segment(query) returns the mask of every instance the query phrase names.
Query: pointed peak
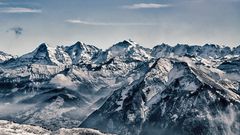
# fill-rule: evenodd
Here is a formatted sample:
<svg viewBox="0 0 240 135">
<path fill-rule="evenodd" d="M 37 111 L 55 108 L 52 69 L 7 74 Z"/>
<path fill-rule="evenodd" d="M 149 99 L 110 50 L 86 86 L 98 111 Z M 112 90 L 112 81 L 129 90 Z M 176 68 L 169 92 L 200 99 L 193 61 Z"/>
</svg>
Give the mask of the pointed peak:
<svg viewBox="0 0 240 135">
<path fill-rule="evenodd" d="M 85 45 L 85 43 L 78 41 L 73 45 L 77 45 L 80 46 Z"/>
<path fill-rule="evenodd" d="M 119 42 L 113 45 L 111 48 L 114 47 L 126 48 L 138 46 L 136 45 L 139 45 L 130 39 L 128 40 L 124 40 L 121 42 Z"/>
<path fill-rule="evenodd" d="M 85 48 L 88 47 L 93 48 L 97 48 L 93 45 L 90 45 L 83 42 L 78 41 L 73 45 L 71 46 L 77 46 L 81 48 Z"/>
<path fill-rule="evenodd" d="M 47 47 L 49 46 L 45 43 L 42 43 L 38 46 L 41 47 Z"/>
<path fill-rule="evenodd" d="M 39 45 L 36 50 L 40 50 L 41 51 L 42 50 L 46 50 L 50 47 L 45 43 L 43 43 Z"/>
<path fill-rule="evenodd" d="M 161 43 L 160 45 L 162 45 L 169 46 L 169 45 L 165 43 Z"/>
<path fill-rule="evenodd" d="M 76 43 L 70 46 L 70 48 L 83 49 L 85 45 L 83 42 L 77 41 Z"/>
<path fill-rule="evenodd" d="M 40 57 L 44 57 L 50 54 L 48 53 L 54 48 L 50 48 L 46 43 L 43 43 L 41 44 L 33 51 L 22 56 L 20 57 L 24 59 L 27 58 L 25 59 Z"/>
<path fill-rule="evenodd" d="M 134 41 L 130 39 L 126 40 L 125 40 L 121 43 L 125 43 L 131 45 L 136 45 L 138 44 Z"/>
<path fill-rule="evenodd" d="M 170 47 L 172 47 L 170 45 L 165 43 L 160 43 L 162 44 L 156 46 Z"/>
<path fill-rule="evenodd" d="M 96 46 L 92 45 L 85 44 L 84 42 L 77 41 L 76 43 L 71 46 L 67 47 L 70 49 L 76 48 L 74 49 L 78 48 L 79 49 L 90 50 L 88 49 L 93 50 L 91 49 L 95 50 L 99 50 Z"/>
<path fill-rule="evenodd" d="M 40 44 L 36 50 L 39 51 L 44 52 L 42 51 L 47 51 L 49 47 L 46 43 L 41 43 L 43 44 Z"/>
</svg>

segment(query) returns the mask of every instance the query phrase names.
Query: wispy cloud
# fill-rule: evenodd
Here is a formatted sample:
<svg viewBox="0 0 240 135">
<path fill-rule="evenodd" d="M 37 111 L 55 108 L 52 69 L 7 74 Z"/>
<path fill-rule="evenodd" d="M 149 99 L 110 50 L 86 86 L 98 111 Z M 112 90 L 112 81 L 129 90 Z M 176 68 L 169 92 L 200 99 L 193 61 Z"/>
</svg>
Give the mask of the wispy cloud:
<svg viewBox="0 0 240 135">
<path fill-rule="evenodd" d="M 9 32 L 15 32 L 13 33 L 17 36 L 15 37 L 20 37 L 18 36 L 22 35 L 23 32 L 23 28 L 21 27 L 13 27 L 8 30 L 6 31 Z"/>
<path fill-rule="evenodd" d="M 81 24 L 86 25 L 101 26 L 146 26 L 159 25 L 155 23 L 139 23 L 135 22 L 131 23 L 132 22 L 128 23 L 121 23 L 105 22 L 93 22 L 85 21 L 77 19 L 68 19 L 70 20 L 65 20 L 65 22 L 73 24 Z"/>
<path fill-rule="evenodd" d="M 3 7 L 5 8 L 0 8 L 0 13 L 41 13 L 42 11 L 43 10 L 30 8 L 18 7 Z"/>
<path fill-rule="evenodd" d="M 173 6 L 169 4 L 165 4 L 153 3 L 136 3 L 138 4 L 127 5 L 123 6 L 123 8 L 130 9 L 152 9 L 163 8 L 169 7 Z"/>
</svg>

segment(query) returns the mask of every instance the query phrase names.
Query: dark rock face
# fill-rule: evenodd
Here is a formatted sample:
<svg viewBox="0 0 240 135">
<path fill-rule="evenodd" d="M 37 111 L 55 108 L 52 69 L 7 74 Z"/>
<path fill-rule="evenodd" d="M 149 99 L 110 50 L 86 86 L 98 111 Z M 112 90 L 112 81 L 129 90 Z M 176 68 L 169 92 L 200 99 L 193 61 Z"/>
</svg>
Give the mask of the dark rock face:
<svg viewBox="0 0 240 135">
<path fill-rule="evenodd" d="M 240 71 L 240 59 L 233 59 L 231 60 L 223 62 L 221 65 L 220 64 L 218 68 L 221 70 L 226 71 L 228 73 L 239 73 Z"/>
<path fill-rule="evenodd" d="M 166 134 L 170 131 L 171 134 L 182 134 L 186 135 L 203 134 L 238 134 L 239 132 L 238 125 L 239 127 L 239 117 L 240 115 L 237 110 L 239 110 L 240 104 L 235 102 L 227 101 L 224 97 L 220 97 L 216 92 L 216 90 L 206 85 L 204 85 L 199 88 L 197 92 L 191 94 L 187 93 L 175 93 L 173 89 L 168 89 L 164 94 L 168 95 L 163 98 L 160 102 L 154 105 L 154 109 L 149 112 L 149 116 L 147 120 L 144 124 L 141 134 L 157 134 L 151 131 L 160 131 Z"/>
<path fill-rule="evenodd" d="M 144 95 L 142 91 L 141 90 L 143 86 L 144 88 L 144 82 L 141 82 L 141 83 L 137 85 L 132 87 L 132 88 L 128 94 L 126 99 L 121 99 L 121 95 L 123 91 L 122 89 L 115 91 L 113 95 L 105 102 L 108 104 L 104 104 L 100 109 L 95 112 L 81 124 L 81 127 L 94 127 L 110 133 L 125 134 L 139 134 L 141 126 L 144 120 L 144 118 L 142 115 L 142 111 L 143 107 L 141 103 L 144 102 Z M 120 106 L 116 103 L 120 101 L 123 100 L 122 107 L 122 109 L 118 109 Z M 128 118 L 132 116 L 137 118 L 130 119 Z"/>
<path fill-rule="evenodd" d="M 140 77 L 139 79 L 134 81 L 131 85 L 125 86 L 124 86 L 118 90 L 114 91 L 113 93 L 100 108 L 89 116 L 80 126 L 81 127 L 94 127 L 100 129 L 105 132 L 111 133 L 122 134 L 139 134 L 140 132 L 141 127 L 144 120 L 144 112 L 143 114 L 144 107 L 143 103 L 147 100 L 146 99 L 144 92 L 142 90 L 145 86 L 144 77 Z M 148 63 L 142 63 L 144 64 L 138 68 L 145 73 L 149 71 Z"/>
</svg>

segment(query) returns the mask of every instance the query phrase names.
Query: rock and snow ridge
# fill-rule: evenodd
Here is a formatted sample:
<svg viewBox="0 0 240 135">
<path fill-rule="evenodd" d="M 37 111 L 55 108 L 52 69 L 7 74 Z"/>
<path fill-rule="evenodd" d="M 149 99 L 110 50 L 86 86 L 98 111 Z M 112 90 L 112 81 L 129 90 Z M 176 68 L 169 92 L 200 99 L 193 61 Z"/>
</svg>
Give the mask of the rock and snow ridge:
<svg viewBox="0 0 240 135">
<path fill-rule="evenodd" d="M 145 48 L 131 40 L 125 40 L 114 45 L 108 49 L 104 51 L 98 48 L 93 45 L 88 45 L 84 43 L 77 41 L 74 45 L 68 46 L 58 46 L 55 48 L 49 47 L 47 44 L 43 43 L 33 51 L 18 58 L 16 60 L 22 63 L 28 62 L 28 64 L 36 63 L 40 64 L 53 65 L 58 65 L 62 64 L 67 65 L 83 63 L 103 63 L 103 59 L 106 61 L 117 56 L 122 56 L 120 57 L 126 58 L 130 57 L 137 60 L 142 60 L 149 59 L 153 57 L 157 58 L 162 57 L 170 57 L 174 55 L 179 56 L 198 56 L 204 58 L 223 58 L 229 56 L 240 56 L 240 46 L 232 48 L 213 44 L 206 44 L 203 46 L 193 45 L 193 46 L 185 44 L 178 44 L 175 46 L 171 46 L 167 44 L 163 44 L 157 45 L 151 49 Z M 13 57 L 12 55 L 4 53 L 5 52 L 0 52 L 0 62 L 7 61 Z"/>
<path fill-rule="evenodd" d="M 115 91 L 111 97 L 104 103 L 102 107 L 93 113 L 82 123 L 80 127 L 94 127 L 103 131 L 107 131 L 111 133 L 124 134 L 137 134 L 147 135 L 163 133 L 164 134 L 195 134 L 199 132 L 205 134 L 213 134 L 217 133 L 222 134 L 239 134 L 237 127 L 239 124 L 239 115 L 238 111 L 240 106 L 240 95 L 235 91 L 230 90 L 227 86 L 232 84 L 224 80 L 216 80 L 208 75 L 209 69 L 202 70 L 201 67 L 187 64 L 188 59 L 179 61 L 179 59 L 164 59 L 157 60 L 156 63 L 147 70 L 145 80 L 141 79 L 137 80 L 128 87 Z M 220 123 L 216 120 L 221 117 L 230 117 L 238 122 L 229 123 L 220 119 Z M 206 128 L 204 124 L 208 124 L 212 129 Z M 224 127 L 223 130 L 219 129 L 215 129 L 219 126 Z M 166 80 L 161 76 L 168 76 Z M 235 115 L 228 114 L 228 110 Z M 192 120 L 197 123 L 188 122 Z M 169 69 L 164 66 L 168 65 Z M 210 123 L 213 118 L 214 122 Z M 213 109 L 209 106 L 215 107 Z M 230 130 L 229 127 L 233 127 Z M 239 87 L 238 85 L 235 90 Z M 205 118 L 206 122 L 203 121 Z M 154 75 L 154 77 L 149 75 Z"/>
<path fill-rule="evenodd" d="M 227 46 L 223 46 L 212 44 L 206 44 L 202 46 L 195 45 L 179 44 L 175 45 L 177 46 L 172 46 L 163 43 L 163 44 L 155 46 L 152 50 L 152 55 L 156 57 L 168 57 L 174 55 L 182 56 L 186 55 L 193 56 L 199 56 L 203 58 L 223 58 L 229 55 L 240 55 L 240 46 L 232 48 L 231 48 Z"/>
<path fill-rule="evenodd" d="M 8 60 L 12 58 L 13 58 L 13 56 L 4 52 L 0 51 L 0 63 Z"/>
<path fill-rule="evenodd" d="M 0 62 L 0 119 L 4 119 L 23 124 L 30 124 L 57 131 L 62 128 L 72 128 L 85 127 L 92 128 L 109 133 L 122 134 L 126 135 L 131 134 L 157 134 L 160 132 L 164 134 L 170 133 L 174 135 L 176 130 L 180 134 L 194 134 L 198 133 L 203 134 L 239 134 L 240 116 L 239 111 L 240 105 L 240 88 L 239 47 L 232 48 L 209 44 L 202 46 L 192 46 L 179 44 L 173 47 L 166 44 L 158 45 L 151 49 L 145 48 L 130 40 L 125 40 L 114 45 L 108 49 L 102 50 L 94 46 L 78 42 L 71 46 L 59 46 L 52 48 L 46 44 L 42 44 L 33 51 L 20 57 L 12 57 Z"/>
<path fill-rule="evenodd" d="M 37 126 L 28 125 L 20 124 L 19 124 L 12 122 L 1 120 L 0 121 L 0 134 L 3 135 L 111 135 L 109 134 L 105 134 L 100 132 L 100 131 L 92 129 L 76 128 L 72 129 L 68 129 L 62 128 L 57 131 L 50 131 Z"/>
<path fill-rule="evenodd" d="M 68 46 L 58 46 L 55 48 L 49 47 L 47 44 L 43 43 L 37 47 L 34 51 L 17 58 L 14 60 L 19 62 L 18 63 L 26 64 L 26 62 L 29 64 L 38 63 L 36 64 L 57 65 L 69 65 L 73 64 L 74 65 L 84 63 L 84 64 L 95 63 L 101 63 L 105 62 L 110 59 L 116 57 L 128 58 L 132 58 L 136 60 L 144 60 L 152 58 L 152 57 L 157 58 L 161 57 L 182 56 L 198 56 L 204 58 L 223 58 L 227 56 L 240 56 L 240 46 L 232 48 L 213 44 L 206 44 L 203 46 L 194 45 L 192 46 L 185 44 L 178 44 L 173 47 L 167 44 L 163 44 L 155 46 L 151 49 L 143 47 L 131 40 L 125 40 L 114 45 L 108 49 L 104 51 L 98 48 L 93 45 L 88 45 L 84 43 L 77 41 L 74 45 Z M 5 62 L 14 57 L 12 55 L 4 53 L 5 52 L 0 52 L 0 61 Z M 13 59 L 9 62 L 14 61 Z"/>
</svg>

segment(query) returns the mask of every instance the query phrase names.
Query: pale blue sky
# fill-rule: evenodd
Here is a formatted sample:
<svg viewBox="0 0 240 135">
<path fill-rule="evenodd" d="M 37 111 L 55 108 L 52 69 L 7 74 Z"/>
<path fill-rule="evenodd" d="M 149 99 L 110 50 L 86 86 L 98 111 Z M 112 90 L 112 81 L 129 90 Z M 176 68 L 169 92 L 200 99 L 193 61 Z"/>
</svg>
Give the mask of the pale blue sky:
<svg viewBox="0 0 240 135">
<path fill-rule="evenodd" d="M 0 50 L 13 54 L 21 55 L 32 50 L 37 47 L 40 43 L 45 42 L 51 46 L 62 45 L 69 45 L 73 44 L 77 41 L 81 41 L 89 44 L 93 44 L 100 48 L 105 49 L 119 41 L 130 38 L 142 45 L 150 48 L 156 45 L 164 42 L 173 45 L 180 43 L 195 44 L 202 45 L 206 43 L 214 43 L 222 45 L 236 46 L 240 44 L 240 0 L 0 0 Z"/>
</svg>

